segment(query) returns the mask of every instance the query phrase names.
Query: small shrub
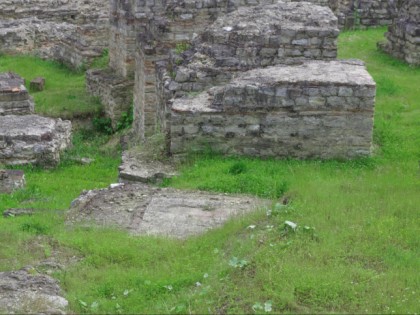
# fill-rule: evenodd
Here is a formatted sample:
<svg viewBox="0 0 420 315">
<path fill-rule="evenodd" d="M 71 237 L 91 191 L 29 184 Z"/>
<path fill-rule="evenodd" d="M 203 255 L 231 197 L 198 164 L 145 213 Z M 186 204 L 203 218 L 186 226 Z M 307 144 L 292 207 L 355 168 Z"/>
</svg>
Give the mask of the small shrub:
<svg viewBox="0 0 420 315">
<path fill-rule="evenodd" d="M 44 235 L 48 233 L 49 229 L 48 227 L 38 222 L 33 222 L 29 223 L 25 223 L 21 225 L 21 230 L 25 232 L 27 232 L 38 235 Z"/>
<path fill-rule="evenodd" d="M 112 127 L 112 122 L 110 118 L 105 117 L 101 116 L 103 117 L 94 117 L 92 122 L 94 127 L 96 131 L 110 135 L 114 133 L 114 131 Z"/>
<path fill-rule="evenodd" d="M 117 122 L 116 131 L 118 131 L 130 128 L 132 125 L 134 119 L 133 114 L 133 106 L 131 106 L 127 112 L 123 112 L 119 121 Z"/>
<path fill-rule="evenodd" d="M 175 51 L 175 53 L 179 55 L 181 54 L 190 48 L 191 46 L 190 44 L 183 42 L 185 43 L 180 43 L 176 44 Z"/>
</svg>

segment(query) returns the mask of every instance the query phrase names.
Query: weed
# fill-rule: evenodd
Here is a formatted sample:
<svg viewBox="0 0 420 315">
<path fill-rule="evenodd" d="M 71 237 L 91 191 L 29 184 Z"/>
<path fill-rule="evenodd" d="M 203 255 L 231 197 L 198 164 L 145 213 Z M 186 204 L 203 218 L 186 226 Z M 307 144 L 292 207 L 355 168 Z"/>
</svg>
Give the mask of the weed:
<svg viewBox="0 0 420 315">
<path fill-rule="evenodd" d="M 177 43 L 175 49 L 175 53 L 178 55 L 182 54 L 184 52 L 190 48 L 192 46 L 188 43 L 182 42 L 184 43 Z"/>
<path fill-rule="evenodd" d="M 114 130 L 112 126 L 112 122 L 111 118 L 102 116 L 96 116 L 98 117 L 94 117 L 92 121 L 94 127 L 97 132 L 100 132 L 105 134 L 110 135 L 114 133 Z"/>
<path fill-rule="evenodd" d="M 133 114 L 133 105 L 131 105 L 131 106 L 128 110 L 128 111 L 122 113 L 120 118 L 116 126 L 116 131 L 120 131 L 126 129 L 131 128 L 134 119 Z"/>
<path fill-rule="evenodd" d="M 229 168 L 228 173 L 234 175 L 236 175 L 241 174 L 246 172 L 247 168 L 246 164 L 244 162 L 240 161 L 235 163 Z"/>
</svg>

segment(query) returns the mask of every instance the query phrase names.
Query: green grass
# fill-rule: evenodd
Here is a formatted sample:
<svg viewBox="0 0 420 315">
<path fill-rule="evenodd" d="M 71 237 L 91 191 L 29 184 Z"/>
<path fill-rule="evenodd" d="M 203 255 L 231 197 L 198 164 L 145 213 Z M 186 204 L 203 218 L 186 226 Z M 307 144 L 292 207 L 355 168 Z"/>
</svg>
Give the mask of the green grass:
<svg viewBox="0 0 420 315">
<path fill-rule="evenodd" d="M 45 90 L 40 92 L 32 92 L 36 104 L 35 111 L 39 114 L 52 117 L 59 117 L 64 119 L 83 118 L 99 112 L 101 107 L 99 101 L 88 95 L 85 91 L 85 76 L 83 72 L 74 72 L 67 68 L 52 61 L 47 61 L 31 56 L 22 56 L 16 57 L 14 56 L 0 55 L 0 72 L 11 71 L 17 73 L 26 79 L 26 86 L 29 90 L 29 83 L 34 78 L 40 76 L 46 78 Z M 98 63 L 101 63 L 98 58 Z"/>
<path fill-rule="evenodd" d="M 173 187 L 247 193 L 273 199 L 273 207 L 228 222 L 224 227 L 184 241 L 157 238 L 128 236 L 125 232 L 105 229 L 65 227 L 62 211 L 81 190 L 105 186 L 115 180 L 118 160 L 112 150 L 103 150 L 106 137 L 90 137 L 82 132 L 76 135 L 75 146 L 58 169 L 47 171 L 27 169 L 28 188 L 10 196 L 0 195 L 0 211 L 12 206 L 33 206 L 45 210 L 34 216 L 8 219 L 0 218 L 0 270 L 10 270 L 47 257 L 54 248 L 67 255 L 76 255 L 84 259 L 65 270 L 54 274 L 60 281 L 74 313 L 254 313 L 258 304 L 271 303 L 274 313 L 417 313 L 419 302 L 420 241 L 419 236 L 420 182 L 420 70 L 406 65 L 376 50 L 376 42 L 382 39 L 385 28 L 342 33 L 339 42 L 340 58 L 359 58 L 365 61 L 370 72 L 378 84 L 374 131 L 375 155 L 371 158 L 345 162 L 337 161 L 262 160 L 246 158 L 226 158 L 210 155 L 198 157 L 181 167 L 181 175 L 165 184 Z M 91 156 L 97 160 L 92 166 L 75 165 L 70 158 L 76 156 Z M 298 223 L 297 231 L 288 230 L 283 223 L 287 220 Z M 284 192 L 290 203 L 284 207 L 278 199 Z"/>
</svg>

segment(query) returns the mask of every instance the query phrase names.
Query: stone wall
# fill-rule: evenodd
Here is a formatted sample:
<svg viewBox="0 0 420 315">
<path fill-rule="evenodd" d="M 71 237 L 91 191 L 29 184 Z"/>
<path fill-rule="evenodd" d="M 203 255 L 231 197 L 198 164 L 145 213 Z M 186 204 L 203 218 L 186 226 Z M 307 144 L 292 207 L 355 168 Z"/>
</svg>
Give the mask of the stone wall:
<svg viewBox="0 0 420 315">
<path fill-rule="evenodd" d="M 359 27 L 363 28 L 375 26 L 382 26 L 391 24 L 392 20 L 392 9 L 390 5 L 391 0 L 306 0 L 312 3 L 330 7 L 334 13 L 338 18 L 340 28 L 348 28 Z M 299 2 L 303 0 L 290 0 Z"/>
<path fill-rule="evenodd" d="M 383 50 L 397 58 L 404 60 L 408 63 L 414 65 L 420 65 L 420 0 L 408 0 L 410 1 L 395 2 L 395 16 L 392 24 L 385 35 L 387 40 L 386 42 L 378 44 Z"/>
<path fill-rule="evenodd" d="M 110 69 L 94 69 L 86 72 L 86 80 L 87 92 L 93 96 L 98 97 L 104 106 L 104 114 L 111 119 L 113 127 L 115 128 L 123 113 L 129 109 L 133 101 L 133 80 L 128 80 L 120 76 L 116 76 L 114 72 Z"/>
<path fill-rule="evenodd" d="M 142 17 L 147 16 L 147 20 L 143 19 L 139 25 L 141 32 L 138 33 L 135 57 L 136 72 L 134 90 L 134 131 L 143 139 L 164 128 L 165 120 L 161 117 L 162 111 L 159 107 L 160 102 L 156 93 L 158 86 L 156 82 L 157 77 L 156 68 L 159 61 L 168 60 L 172 49 L 178 50 L 188 46 L 193 39 L 215 21 L 219 17 L 235 10 L 240 7 L 256 6 L 273 3 L 275 0 L 269 0 L 209 1 L 205 0 L 191 1 L 177 1 L 161 2 L 157 1 L 144 4 L 146 6 L 137 6 L 136 16 Z"/>
<path fill-rule="evenodd" d="M 194 39 L 190 48 L 182 52 L 174 52 L 167 60 L 156 63 L 157 80 L 156 85 L 156 115 L 153 120 L 167 136 L 168 152 L 178 158 L 194 150 L 202 151 L 209 148 L 225 154 L 271 157 L 326 158 L 350 158 L 369 155 L 372 141 L 373 115 L 375 92 L 375 84 L 360 61 L 335 61 L 338 35 L 337 19 L 328 8 L 302 3 L 282 3 L 247 8 L 243 7 L 219 18 Z M 144 124 L 148 122 L 145 115 Z"/>
<path fill-rule="evenodd" d="M 202 93 L 193 97 L 186 96 L 174 100 L 171 108 L 170 151 L 175 156 L 185 155 L 192 151 L 203 151 L 209 148 L 224 154 L 264 157 L 330 158 L 351 158 L 369 155 L 372 141 L 373 113 L 375 94 L 375 84 L 361 63 L 339 61 L 309 61 L 300 65 L 288 66 L 282 65 L 248 71 L 239 75 L 228 84 Z"/>
<path fill-rule="evenodd" d="M 109 17 L 108 1 L 102 0 L 78 0 L 74 1 L 66 0 L 28 0 L 24 1 L 16 0 L 3 0 L 0 4 L 0 51 L 10 53 L 32 53 L 42 57 L 54 59 L 76 68 L 90 63 L 92 59 L 101 55 L 104 49 L 108 47 L 108 39 Z"/>
</svg>

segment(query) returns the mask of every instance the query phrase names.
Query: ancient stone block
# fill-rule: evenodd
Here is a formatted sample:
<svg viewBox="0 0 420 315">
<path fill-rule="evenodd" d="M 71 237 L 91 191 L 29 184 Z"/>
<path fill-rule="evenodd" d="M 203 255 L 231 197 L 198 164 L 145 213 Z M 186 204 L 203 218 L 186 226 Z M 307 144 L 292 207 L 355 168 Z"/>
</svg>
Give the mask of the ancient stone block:
<svg viewBox="0 0 420 315">
<path fill-rule="evenodd" d="M 60 160 L 60 152 L 68 147 L 71 142 L 71 122 L 58 119 L 54 119 L 33 115 L 18 116 L 14 115 L 0 116 L 0 163 L 7 165 L 19 165 L 32 163 L 48 167 L 57 165 Z"/>
<path fill-rule="evenodd" d="M 32 98 L 29 94 L 24 84 L 24 79 L 18 75 L 10 72 L 8 73 L 0 73 L 0 116 L 5 115 L 14 114 L 19 115 L 23 115 L 30 114 L 34 112 L 34 103 Z"/>
<path fill-rule="evenodd" d="M 38 77 L 34 79 L 30 82 L 30 89 L 34 91 L 43 91 L 45 86 L 45 78 L 39 77 Z"/>
</svg>

